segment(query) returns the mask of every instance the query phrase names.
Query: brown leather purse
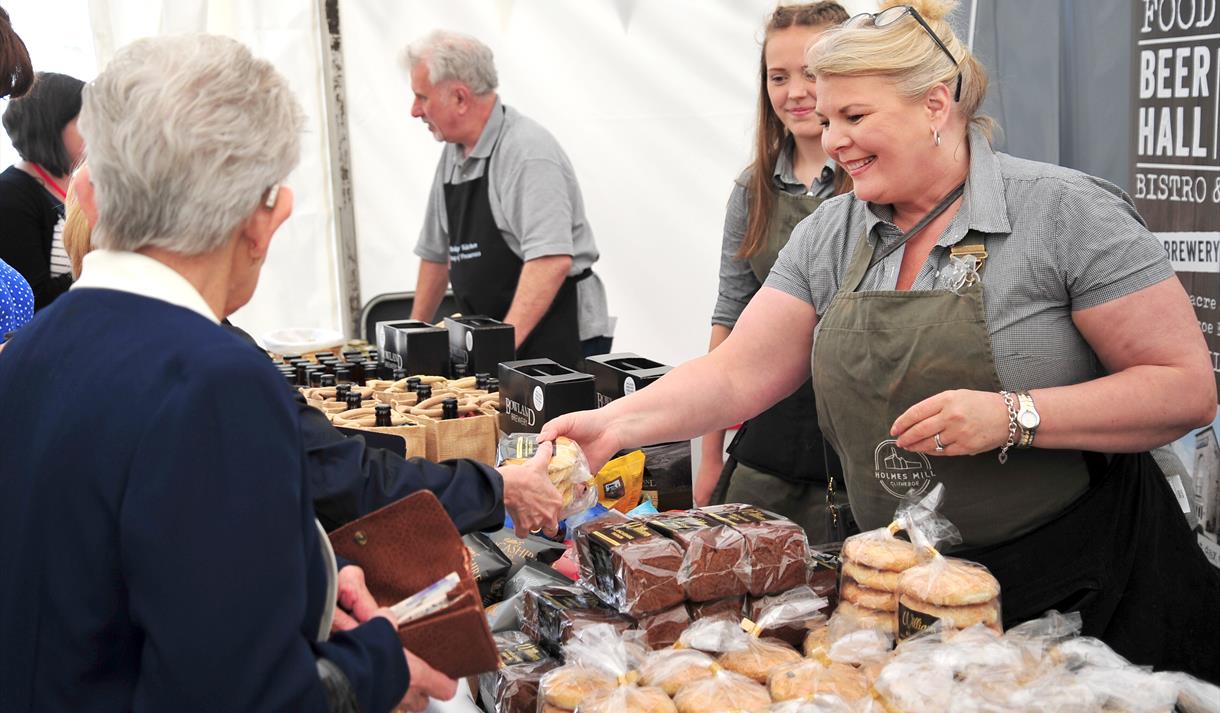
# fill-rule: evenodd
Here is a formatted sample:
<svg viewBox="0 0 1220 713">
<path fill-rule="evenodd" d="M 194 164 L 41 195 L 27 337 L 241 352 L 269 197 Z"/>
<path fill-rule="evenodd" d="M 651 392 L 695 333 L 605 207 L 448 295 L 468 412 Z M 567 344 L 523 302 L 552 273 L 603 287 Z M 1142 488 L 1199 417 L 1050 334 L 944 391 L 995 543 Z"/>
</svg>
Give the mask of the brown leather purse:
<svg viewBox="0 0 1220 713">
<path fill-rule="evenodd" d="M 391 606 L 456 571 L 461 581 L 444 609 L 401 626 L 398 631 L 403 647 L 453 679 L 495 670 L 499 664 L 498 652 L 488 625 L 478 589 L 470 569 L 469 553 L 446 511 L 431 492 L 422 491 L 390 504 L 331 533 L 330 538 L 336 554 L 363 568 L 369 591 L 380 606 Z"/>
</svg>

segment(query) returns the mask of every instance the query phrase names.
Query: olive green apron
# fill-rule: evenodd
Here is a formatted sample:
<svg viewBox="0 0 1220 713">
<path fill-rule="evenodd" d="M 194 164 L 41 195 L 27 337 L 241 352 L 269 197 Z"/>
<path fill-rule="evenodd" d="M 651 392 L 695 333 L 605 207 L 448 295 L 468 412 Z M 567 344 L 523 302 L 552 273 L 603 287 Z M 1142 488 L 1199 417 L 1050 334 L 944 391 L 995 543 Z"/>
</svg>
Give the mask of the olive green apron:
<svg viewBox="0 0 1220 713">
<path fill-rule="evenodd" d="M 995 451 L 972 456 L 936 457 L 900 449 L 888 431 L 895 420 L 912 405 L 950 388 L 997 392 L 1002 388 L 996 371 L 984 309 L 983 286 L 979 281 L 956 292 L 946 290 L 858 292 L 874 254 L 873 242 L 862 235 L 841 287 L 819 322 L 812 359 L 813 379 L 822 431 L 842 458 L 853 515 L 863 530 L 881 527 L 891 521 L 900 498 L 911 492 L 921 494 L 940 482 L 947 486 L 943 514 L 961 530 L 967 548 L 1005 541 L 1055 517 L 1087 489 L 1090 478 L 1081 452 L 1035 449 L 1011 452 L 1007 464 L 999 464 Z M 983 239 L 968 234 L 960 244 L 983 244 Z"/>
<path fill-rule="evenodd" d="M 748 502 L 785 516 L 804 527 L 811 542 L 817 544 L 839 539 L 829 528 L 826 510 L 826 498 L 828 473 L 841 478 L 842 470 L 837 457 L 822 437 L 818 427 L 816 402 L 811 381 L 806 381 L 799 389 L 767 410 L 743 424 L 728 449 L 735 467 L 722 474 L 725 502 Z M 782 248 L 786 245 L 795 226 L 823 202 L 823 198 L 779 192 L 771 217 L 766 243 L 748 262 L 760 283 L 764 283 Z M 836 499 L 846 511 L 846 494 L 839 486 Z"/>
</svg>

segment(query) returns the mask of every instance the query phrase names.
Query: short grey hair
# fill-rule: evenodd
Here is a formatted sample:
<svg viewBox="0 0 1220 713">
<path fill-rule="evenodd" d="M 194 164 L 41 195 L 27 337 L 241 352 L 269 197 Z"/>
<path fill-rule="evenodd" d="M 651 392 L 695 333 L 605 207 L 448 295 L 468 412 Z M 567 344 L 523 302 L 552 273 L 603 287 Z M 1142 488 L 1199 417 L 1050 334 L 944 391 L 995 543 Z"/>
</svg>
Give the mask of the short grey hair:
<svg viewBox="0 0 1220 713">
<path fill-rule="evenodd" d="M 492 50 L 478 39 L 467 35 L 443 30 L 436 30 L 410 44 L 403 53 L 402 63 L 409 70 L 422 62 L 429 68 L 429 82 L 435 85 L 444 81 L 453 80 L 466 84 L 475 95 L 481 96 L 495 91 L 499 85 Z"/>
<path fill-rule="evenodd" d="M 85 87 L 79 127 L 85 139 L 99 216 L 93 240 L 97 247 L 127 252 L 154 246 L 187 256 L 209 253 L 223 246 L 244 220 L 256 211 L 268 189 L 284 180 L 298 162 L 303 113 L 286 81 L 268 61 L 255 58 L 247 47 L 232 38 L 200 34 L 147 38 L 133 42 L 119 51 L 96 79 Z"/>
</svg>

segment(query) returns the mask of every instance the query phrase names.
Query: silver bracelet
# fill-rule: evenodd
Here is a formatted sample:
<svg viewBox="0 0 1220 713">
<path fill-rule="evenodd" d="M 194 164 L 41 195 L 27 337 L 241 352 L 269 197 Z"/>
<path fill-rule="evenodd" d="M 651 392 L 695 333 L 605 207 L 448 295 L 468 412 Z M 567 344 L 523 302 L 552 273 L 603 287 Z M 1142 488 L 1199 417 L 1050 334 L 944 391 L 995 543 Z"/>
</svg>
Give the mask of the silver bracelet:
<svg viewBox="0 0 1220 713">
<path fill-rule="evenodd" d="M 1005 464 L 1008 458 L 1007 452 L 1016 443 L 1017 425 L 1017 412 L 1015 396 L 1010 392 L 1001 390 L 999 393 L 1003 398 L 1009 416 L 1008 439 L 999 452 L 998 457 L 1000 464 Z"/>
</svg>

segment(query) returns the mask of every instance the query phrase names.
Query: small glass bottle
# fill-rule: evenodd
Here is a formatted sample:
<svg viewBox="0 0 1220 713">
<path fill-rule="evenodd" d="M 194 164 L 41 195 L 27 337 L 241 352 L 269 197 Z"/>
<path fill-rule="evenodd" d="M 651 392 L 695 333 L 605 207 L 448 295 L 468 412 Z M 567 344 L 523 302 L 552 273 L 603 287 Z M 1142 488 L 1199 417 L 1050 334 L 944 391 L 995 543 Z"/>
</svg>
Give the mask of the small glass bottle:
<svg viewBox="0 0 1220 713">
<path fill-rule="evenodd" d="M 475 373 L 476 381 L 476 388 L 480 390 L 486 390 L 489 380 L 491 377 L 489 373 Z"/>
<path fill-rule="evenodd" d="M 337 384 L 352 383 L 352 379 L 349 367 L 345 366 L 337 366 L 335 369 L 335 376 Z"/>
<path fill-rule="evenodd" d="M 413 392 L 418 391 L 418 389 L 421 384 L 420 378 L 416 376 L 412 376 L 407 379 L 407 384 L 406 384 L 408 392 Z"/>
<path fill-rule="evenodd" d="M 499 390 L 499 379 L 495 377 L 488 378 L 487 388 L 486 389 L 488 393 L 497 393 Z"/>
<path fill-rule="evenodd" d="M 421 384 L 416 388 L 417 398 L 417 403 L 432 398 L 432 388 L 430 384 Z"/>
<path fill-rule="evenodd" d="M 336 402 L 343 403 L 345 404 L 347 400 L 347 396 L 351 390 L 351 383 L 338 383 L 336 386 L 335 398 Z"/>
<path fill-rule="evenodd" d="M 456 398 L 449 397 L 443 400 L 442 403 L 442 419 L 454 419 L 458 418 L 458 402 Z"/>
<path fill-rule="evenodd" d="M 375 425 L 379 427 L 387 427 L 392 426 L 391 413 L 391 408 L 389 404 L 379 404 L 374 407 L 375 413 Z"/>
<path fill-rule="evenodd" d="M 396 382 L 401 380 L 407 378 L 405 369 L 398 367 L 392 370 L 391 375 L 391 379 Z"/>
<path fill-rule="evenodd" d="M 323 373 L 320 378 L 320 386 L 324 388 L 329 387 L 335 387 L 336 383 L 335 376 L 330 373 Z"/>
<path fill-rule="evenodd" d="M 469 374 L 468 365 L 465 363 L 453 363 L 451 366 L 452 378 L 457 379 L 464 378 Z"/>
<path fill-rule="evenodd" d="M 349 410 L 360 409 L 363 401 L 361 395 L 358 391 L 352 390 L 348 392 L 346 399 L 346 404 Z"/>
</svg>

